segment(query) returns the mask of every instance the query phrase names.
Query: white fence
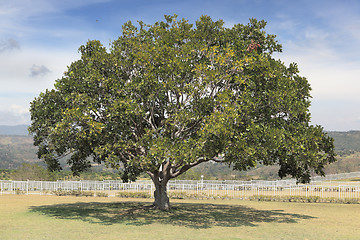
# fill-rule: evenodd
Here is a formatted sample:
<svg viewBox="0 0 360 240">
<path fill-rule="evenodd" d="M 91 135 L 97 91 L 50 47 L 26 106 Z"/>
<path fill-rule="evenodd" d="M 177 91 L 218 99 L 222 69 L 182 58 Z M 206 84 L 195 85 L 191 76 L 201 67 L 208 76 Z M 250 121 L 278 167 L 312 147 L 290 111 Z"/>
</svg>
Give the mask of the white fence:
<svg viewBox="0 0 360 240">
<path fill-rule="evenodd" d="M 168 182 L 168 192 L 182 192 L 207 196 L 229 197 L 239 199 L 246 199 L 253 196 L 263 195 L 264 196 L 302 196 L 306 197 L 315 196 L 321 198 L 350 199 L 360 199 L 360 182 L 315 182 L 305 185 L 301 184 L 297 185 L 293 180 L 269 181 L 197 181 L 176 180 Z M 53 194 L 53 192 L 61 190 L 66 191 L 90 191 L 95 194 L 99 192 L 105 193 L 109 196 L 114 196 L 119 192 L 125 191 L 138 192 L 147 192 L 152 195 L 154 188 L 152 181 L 142 181 L 130 183 L 123 183 L 119 181 L 58 181 L 54 182 L 44 181 L 3 181 L 0 181 L 0 194 Z"/>
</svg>

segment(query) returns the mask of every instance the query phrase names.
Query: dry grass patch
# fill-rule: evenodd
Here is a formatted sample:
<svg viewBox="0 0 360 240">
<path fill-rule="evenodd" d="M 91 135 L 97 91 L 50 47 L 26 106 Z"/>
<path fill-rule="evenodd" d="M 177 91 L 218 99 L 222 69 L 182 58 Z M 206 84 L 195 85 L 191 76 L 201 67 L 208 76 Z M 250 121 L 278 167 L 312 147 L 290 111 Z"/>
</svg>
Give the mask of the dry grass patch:
<svg viewBox="0 0 360 240">
<path fill-rule="evenodd" d="M 357 239 L 360 234 L 360 205 L 291 203 L 271 202 L 256 202 L 233 200 L 172 200 L 173 209 L 168 212 L 153 210 L 147 207 L 151 204 L 151 200 L 107 198 L 35 196 L 2 195 L 0 199 L 0 239 L 94 239 L 215 239 Z"/>
</svg>

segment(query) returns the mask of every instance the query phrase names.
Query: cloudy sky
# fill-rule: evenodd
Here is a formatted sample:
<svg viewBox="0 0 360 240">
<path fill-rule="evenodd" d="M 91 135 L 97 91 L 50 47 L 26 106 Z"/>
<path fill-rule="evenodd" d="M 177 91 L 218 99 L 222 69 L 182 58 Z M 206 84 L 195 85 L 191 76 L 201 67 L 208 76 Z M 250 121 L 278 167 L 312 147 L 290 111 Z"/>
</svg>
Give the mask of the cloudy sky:
<svg viewBox="0 0 360 240">
<path fill-rule="evenodd" d="M 52 88 L 56 79 L 60 78 L 70 63 L 80 57 L 77 49 L 89 39 L 98 39 L 106 46 L 120 35 L 122 24 L 129 20 L 135 22 L 139 19 L 149 24 L 162 19 L 164 14 L 176 14 L 193 22 L 203 15 L 210 15 L 214 20 L 223 19 L 229 28 L 236 23 L 246 24 L 249 18 L 263 19 L 268 22 L 266 32 L 276 35 L 283 47 L 283 53 L 275 55 L 287 64 L 294 62 L 298 63 L 301 75 L 306 76 L 312 86 L 312 105 L 310 110 L 312 115 L 312 123 L 324 126 L 325 130 L 336 131 L 360 130 L 360 1 L 336 0 L 299 0 L 295 1 L 279 0 L 229 0 L 215 1 L 183 0 L 179 1 L 161 0 L 32 0 L 0 0 L 0 125 L 30 124 L 30 117 L 28 111 L 30 101 L 48 88 Z"/>
</svg>

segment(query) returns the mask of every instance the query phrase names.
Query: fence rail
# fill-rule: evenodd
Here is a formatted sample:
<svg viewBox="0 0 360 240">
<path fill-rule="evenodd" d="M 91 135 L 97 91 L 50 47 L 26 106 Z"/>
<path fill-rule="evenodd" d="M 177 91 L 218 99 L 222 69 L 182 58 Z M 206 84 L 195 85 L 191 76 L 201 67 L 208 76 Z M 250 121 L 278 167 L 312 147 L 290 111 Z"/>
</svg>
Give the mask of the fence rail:
<svg viewBox="0 0 360 240">
<path fill-rule="evenodd" d="M 306 185 L 302 184 L 297 184 L 293 181 L 287 181 L 283 180 L 279 181 L 207 181 L 205 180 L 199 181 L 175 180 L 168 183 L 168 192 L 180 192 L 195 193 L 210 196 L 226 196 L 239 199 L 245 199 L 255 195 L 274 196 L 302 196 L 309 197 L 314 196 L 322 198 L 348 199 L 346 198 L 360 199 L 360 182 L 315 182 Z M 42 195 L 47 194 L 52 194 L 56 191 L 62 190 L 65 191 L 90 191 L 94 193 L 103 192 L 110 196 L 114 196 L 119 192 L 127 191 L 132 192 L 147 192 L 151 194 L 154 190 L 154 184 L 150 181 L 142 181 L 130 183 L 123 183 L 119 181 L 58 181 L 54 182 L 44 181 L 10 181 L 0 180 L 0 194 L 38 194 Z"/>
</svg>

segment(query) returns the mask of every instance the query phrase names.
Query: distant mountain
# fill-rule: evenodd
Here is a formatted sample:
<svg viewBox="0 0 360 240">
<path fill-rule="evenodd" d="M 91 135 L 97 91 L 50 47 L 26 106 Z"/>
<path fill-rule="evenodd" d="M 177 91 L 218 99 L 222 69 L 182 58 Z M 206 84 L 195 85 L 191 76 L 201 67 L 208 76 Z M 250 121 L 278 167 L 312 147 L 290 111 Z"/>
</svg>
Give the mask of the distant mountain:
<svg viewBox="0 0 360 240">
<path fill-rule="evenodd" d="M 12 126 L 0 125 L 0 135 L 11 135 L 24 136 L 28 136 L 29 134 L 27 129 L 28 127 L 28 125 L 20 125 Z"/>
<path fill-rule="evenodd" d="M 42 161 L 37 158 L 36 152 L 37 150 L 35 146 L 33 146 L 33 138 L 30 136 L 8 135 L 0 135 L 0 169 L 15 169 L 25 162 L 33 163 Z"/>
</svg>

